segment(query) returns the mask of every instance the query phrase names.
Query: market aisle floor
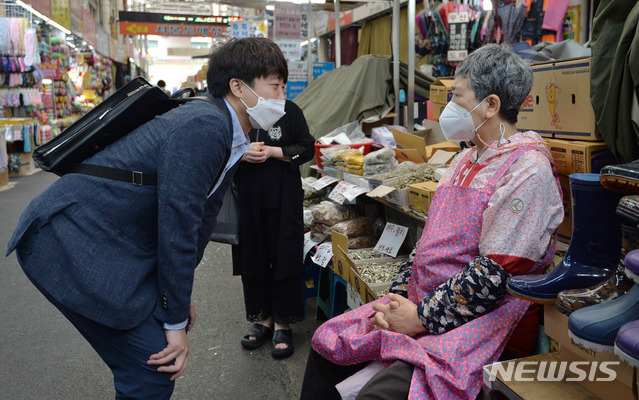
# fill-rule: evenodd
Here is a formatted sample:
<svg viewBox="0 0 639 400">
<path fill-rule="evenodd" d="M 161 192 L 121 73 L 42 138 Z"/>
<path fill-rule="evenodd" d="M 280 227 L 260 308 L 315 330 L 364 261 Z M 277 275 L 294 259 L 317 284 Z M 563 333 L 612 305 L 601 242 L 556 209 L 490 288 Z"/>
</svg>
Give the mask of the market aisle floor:
<svg viewBox="0 0 639 400">
<path fill-rule="evenodd" d="M 177 382 L 173 400 L 226 399 L 294 399 L 299 397 L 304 370 L 312 333 L 320 323 L 314 319 L 315 299 L 308 300 L 306 321 L 293 325 L 296 352 L 290 359 L 279 361 L 270 356 L 270 343 L 254 352 L 244 351 L 238 342 L 249 326 L 244 317 L 243 299 L 240 278 L 232 276 L 230 246 L 211 243 L 207 248 L 203 259 L 195 274 L 194 295 L 197 311 L 197 322 L 190 335 L 191 355 L 187 371 Z M 12 253 L 8 258 L 0 257 L 0 394 L 1 400 L 36 399 L 92 400 L 114 398 L 111 373 L 90 347 L 71 325 L 29 282 Z M 30 176 L 10 179 L 16 185 L 0 192 L 0 249 L 4 255 L 7 243 L 22 211 L 31 199 L 58 178 L 54 175 L 43 171 Z"/>
</svg>

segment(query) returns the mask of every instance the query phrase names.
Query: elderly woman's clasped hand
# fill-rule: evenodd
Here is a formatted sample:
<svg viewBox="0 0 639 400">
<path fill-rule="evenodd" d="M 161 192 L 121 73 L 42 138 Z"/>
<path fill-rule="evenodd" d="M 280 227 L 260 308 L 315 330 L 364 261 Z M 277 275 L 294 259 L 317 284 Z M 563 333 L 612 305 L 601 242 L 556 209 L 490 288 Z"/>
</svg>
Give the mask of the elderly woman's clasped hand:
<svg viewBox="0 0 639 400">
<path fill-rule="evenodd" d="M 372 306 L 376 312 L 369 320 L 375 329 L 382 329 L 405 334 L 412 337 L 419 335 L 427 331 L 420 321 L 417 311 L 417 305 L 408 299 L 402 296 L 390 292 L 388 296 L 390 300 L 388 303 L 377 303 Z"/>
</svg>

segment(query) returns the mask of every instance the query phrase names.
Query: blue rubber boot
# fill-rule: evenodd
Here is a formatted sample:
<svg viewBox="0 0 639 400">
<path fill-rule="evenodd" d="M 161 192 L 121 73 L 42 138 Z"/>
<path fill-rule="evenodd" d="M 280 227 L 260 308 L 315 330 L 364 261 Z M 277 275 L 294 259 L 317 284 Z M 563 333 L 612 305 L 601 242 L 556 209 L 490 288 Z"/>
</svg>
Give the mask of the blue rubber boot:
<svg viewBox="0 0 639 400">
<path fill-rule="evenodd" d="M 614 351 L 615 340 L 621 327 L 631 322 L 639 319 L 639 285 L 635 285 L 627 293 L 613 300 L 580 309 L 575 311 L 570 315 L 568 323 L 569 335 L 573 342 L 586 348 L 613 353 Z"/>
<path fill-rule="evenodd" d="M 535 303 L 550 304 L 555 303 L 559 291 L 586 288 L 606 280 L 613 274 L 619 261 L 621 245 L 621 231 L 620 222 L 615 211 L 621 195 L 607 190 L 599 183 L 599 174 L 573 174 L 569 176 L 572 200 L 572 211 L 573 221 L 571 242 L 564 258 L 552 271 L 544 275 L 526 275 L 513 277 L 508 281 L 507 289 L 513 295 Z"/>
</svg>

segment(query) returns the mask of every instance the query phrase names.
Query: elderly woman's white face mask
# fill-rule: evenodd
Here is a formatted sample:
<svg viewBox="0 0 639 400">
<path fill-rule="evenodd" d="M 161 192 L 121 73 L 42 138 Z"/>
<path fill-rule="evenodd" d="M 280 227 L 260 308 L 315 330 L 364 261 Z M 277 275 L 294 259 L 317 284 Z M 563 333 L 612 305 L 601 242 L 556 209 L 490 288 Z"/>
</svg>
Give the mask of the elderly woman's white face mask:
<svg viewBox="0 0 639 400">
<path fill-rule="evenodd" d="M 487 98 L 483 98 L 472 110 L 468 111 L 463 107 L 452 101 L 449 102 L 443 111 L 439 119 L 442 130 L 447 140 L 458 141 L 468 141 L 473 140 L 478 129 L 488 120 L 484 120 L 478 127 L 475 128 L 471 113 L 480 106 Z"/>
</svg>

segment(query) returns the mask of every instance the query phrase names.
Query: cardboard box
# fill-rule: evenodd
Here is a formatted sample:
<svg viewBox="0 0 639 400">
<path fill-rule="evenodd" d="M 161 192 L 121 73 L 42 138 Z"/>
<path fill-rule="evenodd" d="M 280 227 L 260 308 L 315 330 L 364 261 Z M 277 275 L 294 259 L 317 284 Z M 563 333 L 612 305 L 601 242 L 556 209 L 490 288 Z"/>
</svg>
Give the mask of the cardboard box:
<svg viewBox="0 0 639 400">
<path fill-rule="evenodd" d="M 595 116 L 590 100 L 590 56 L 572 59 L 535 64 L 532 65 L 534 80 L 532 89 L 520 109 L 517 126 L 518 130 L 533 130 L 546 137 L 566 139 L 572 139 L 592 141 L 601 139 L 595 123 Z"/>
<path fill-rule="evenodd" d="M 390 129 L 391 126 L 387 125 L 382 126 L 373 128 L 371 131 L 371 137 L 378 145 L 383 146 L 388 146 L 395 147 L 396 145 L 395 138 L 394 138 Z"/>
<path fill-rule="evenodd" d="M 9 184 L 9 174 L 7 169 L 6 168 L 2 170 L 0 170 L 0 188 Z"/>
<path fill-rule="evenodd" d="M 557 352 L 536 355 L 518 359 L 493 363 L 483 367 L 483 391 L 486 399 L 560 399 L 599 400 L 601 399 L 573 381 L 567 381 L 565 376 L 563 380 L 555 380 L 549 379 L 539 380 L 535 373 L 544 365 L 561 362 L 561 355 Z M 516 371 L 519 363 L 525 363 L 525 379 L 517 380 L 514 376 L 506 377 L 500 371 Z M 616 400 L 622 397 L 615 397 Z"/>
<path fill-rule="evenodd" d="M 333 255 L 333 272 L 348 282 L 351 268 L 354 266 L 353 262 L 348 256 L 348 238 L 346 236 L 334 231 L 333 230 L 331 236 Z"/>
<path fill-rule="evenodd" d="M 383 263 L 396 260 L 404 260 L 408 258 L 405 256 L 399 256 L 396 258 L 381 259 L 357 261 L 351 266 L 351 270 L 349 273 L 349 282 L 360 295 L 361 298 L 364 303 L 368 303 L 379 298 L 378 293 L 389 288 L 393 281 L 372 284 L 365 281 L 361 276 L 360 272 L 357 268 L 357 266 L 365 263 Z"/>
<path fill-rule="evenodd" d="M 452 96 L 452 88 L 454 77 L 440 77 L 435 80 L 430 86 L 430 101 L 434 103 L 438 103 L 445 104 L 451 100 Z"/>
<path fill-rule="evenodd" d="M 604 166 L 617 164 L 616 159 L 609 149 L 605 142 L 597 142 L 575 141 L 556 139 L 546 139 L 547 146 L 552 154 L 555 166 L 558 174 L 562 174 L 567 176 L 574 173 L 599 173 Z"/>
<path fill-rule="evenodd" d="M 409 185 L 409 204 L 410 208 L 423 213 L 428 213 L 431 201 L 435 191 L 438 184 L 439 183 L 430 181 L 426 182 Z"/>
<path fill-rule="evenodd" d="M 605 382 L 600 381 L 590 382 L 586 380 L 577 382 L 582 386 L 592 393 L 603 399 L 633 399 L 633 385 L 636 385 L 636 376 L 634 368 L 622 361 L 615 355 L 610 353 L 593 350 L 574 343 L 568 334 L 568 316 L 558 311 L 554 305 L 544 305 L 544 327 L 546 335 L 555 340 L 561 345 L 560 354 L 562 360 L 571 361 L 575 361 L 602 362 L 606 361 L 619 362 L 619 364 L 609 364 L 608 367 L 616 372 L 616 380 Z"/>
<path fill-rule="evenodd" d="M 407 208 L 409 207 L 409 188 L 396 189 L 392 187 L 384 185 L 379 185 L 369 191 L 367 194 L 368 197 L 379 198 L 385 199 L 387 201 L 398 206 L 398 207 Z"/>
<path fill-rule="evenodd" d="M 445 108 L 447 104 L 448 103 L 433 103 L 433 118 L 431 118 L 438 121 Z"/>
<path fill-rule="evenodd" d="M 460 150 L 460 146 L 454 142 L 446 141 L 441 141 L 439 137 L 436 137 L 432 128 L 428 128 L 410 133 L 405 133 L 391 127 L 391 131 L 401 152 L 407 153 L 410 161 L 415 157 L 421 156 L 423 162 L 430 159 L 436 150 L 443 150 L 456 152 Z M 398 161 L 406 161 L 398 158 Z M 397 149 L 396 154 L 397 157 Z"/>
<path fill-rule="evenodd" d="M 388 125 L 393 124 L 394 118 L 397 114 L 393 113 L 389 113 L 383 117 L 371 117 L 363 120 L 361 125 L 362 131 L 366 134 L 370 136 L 372 128 L 383 126 L 381 125 Z"/>
<path fill-rule="evenodd" d="M 558 239 L 569 243 L 571 239 L 572 231 L 572 206 L 570 188 L 569 177 L 564 175 L 559 175 L 560 186 L 562 190 L 563 198 L 564 218 L 558 228 Z"/>
<path fill-rule="evenodd" d="M 389 287 L 394 282 L 387 282 L 372 284 L 369 285 L 360 275 L 356 267 L 354 265 L 349 274 L 349 282 L 357 292 L 364 303 L 369 303 L 374 300 L 378 299 L 377 293 L 382 290 Z"/>
</svg>

